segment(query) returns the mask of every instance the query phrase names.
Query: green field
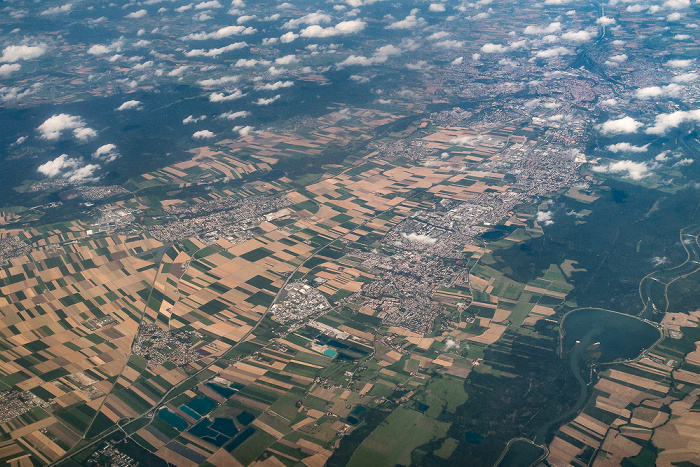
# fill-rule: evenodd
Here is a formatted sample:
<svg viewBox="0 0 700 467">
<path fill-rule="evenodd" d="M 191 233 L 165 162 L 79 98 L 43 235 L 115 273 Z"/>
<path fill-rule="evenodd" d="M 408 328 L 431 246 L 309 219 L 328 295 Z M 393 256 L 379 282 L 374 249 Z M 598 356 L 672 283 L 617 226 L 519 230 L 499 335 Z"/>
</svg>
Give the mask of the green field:
<svg viewBox="0 0 700 467">
<path fill-rule="evenodd" d="M 348 466 L 355 467 L 386 466 L 400 464 L 411 465 L 411 452 L 417 447 L 428 442 L 445 436 L 449 425 L 429 418 L 417 412 L 405 408 L 399 407 L 378 427 L 362 443 L 350 459 Z"/>
</svg>

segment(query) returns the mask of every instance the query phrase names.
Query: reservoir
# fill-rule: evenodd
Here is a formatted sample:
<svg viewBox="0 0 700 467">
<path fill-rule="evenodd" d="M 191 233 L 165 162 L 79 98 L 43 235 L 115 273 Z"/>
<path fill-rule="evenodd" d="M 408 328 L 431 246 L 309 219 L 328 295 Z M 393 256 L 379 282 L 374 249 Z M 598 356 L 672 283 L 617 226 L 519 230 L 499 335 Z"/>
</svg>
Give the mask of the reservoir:
<svg viewBox="0 0 700 467">
<path fill-rule="evenodd" d="M 597 350 L 600 354 L 599 363 L 607 363 L 620 359 L 632 359 L 637 357 L 643 350 L 648 348 L 660 338 L 660 331 L 653 326 L 635 317 L 595 308 L 585 308 L 572 311 L 566 315 L 562 323 L 562 331 L 563 335 L 562 348 L 565 354 L 571 351 L 577 341 L 584 343 L 599 343 Z"/>
</svg>

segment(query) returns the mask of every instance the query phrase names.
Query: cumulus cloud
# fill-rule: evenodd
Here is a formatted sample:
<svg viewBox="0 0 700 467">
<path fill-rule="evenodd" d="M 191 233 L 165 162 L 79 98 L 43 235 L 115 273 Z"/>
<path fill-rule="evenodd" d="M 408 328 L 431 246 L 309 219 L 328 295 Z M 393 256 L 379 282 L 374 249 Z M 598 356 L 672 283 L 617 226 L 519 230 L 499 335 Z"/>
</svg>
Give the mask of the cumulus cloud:
<svg viewBox="0 0 700 467">
<path fill-rule="evenodd" d="M 655 118 L 654 125 L 646 129 L 647 134 L 663 135 L 669 130 L 677 127 L 686 122 L 700 122 L 700 109 L 689 111 L 678 111 L 671 113 L 658 114 Z"/>
<path fill-rule="evenodd" d="M 247 125 L 249 126 L 235 126 L 231 131 L 238 132 L 240 136 L 245 136 L 253 132 L 255 127 Z"/>
<path fill-rule="evenodd" d="M 578 31 L 569 31 L 565 33 L 560 36 L 565 40 L 581 43 L 590 41 L 594 35 L 588 31 L 584 30 L 580 30 Z"/>
<path fill-rule="evenodd" d="M 182 40 L 193 40 L 197 41 L 215 39 L 221 39 L 230 37 L 236 35 L 248 35 L 253 34 L 257 31 L 255 28 L 238 25 L 229 26 L 223 27 L 215 31 L 207 33 L 203 32 L 196 33 L 192 33 L 186 36 L 182 37 Z"/>
<path fill-rule="evenodd" d="M 240 77 L 236 75 L 229 75 L 216 78 L 211 78 L 197 81 L 198 85 L 206 87 L 212 87 L 219 86 L 236 83 L 240 80 Z"/>
<path fill-rule="evenodd" d="M 547 27 L 543 27 L 528 25 L 523 31 L 524 34 L 532 35 L 549 34 L 557 32 L 561 30 L 561 22 L 552 22 Z"/>
<path fill-rule="evenodd" d="M 565 47 L 556 47 L 538 51 L 536 53 L 536 57 L 541 58 L 549 58 L 558 57 L 562 55 L 567 55 L 572 53 L 572 51 Z"/>
<path fill-rule="evenodd" d="M 205 1 L 197 4 L 193 7 L 197 10 L 211 9 L 222 8 L 223 6 L 220 2 L 216 0 L 211 0 L 213 1 Z"/>
<path fill-rule="evenodd" d="M 299 61 L 295 55 L 292 54 L 281 57 L 275 59 L 275 63 L 279 65 L 288 65 L 296 63 Z"/>
<path fill-rule="evenodd" d="M 223 47 L 206 50 L 202 49 L 195 49 L 185 52 L 185 56 L 190 57 L 204 56 L 205 57 L 217 57 L 222 54 L 231 51 L 240 49 L 249 45 L 245 42 L 236 42 Z"/>
<path fill-rule="evenodd" d="M 603 26 L 607 26 L 612 25 L 616 23 L 616 20 L 612 18 L 606 16 L 602 16 L 596 20 L 596 23 L 601 25 Z"/>
<path fill-rule="evenodd" d="M 452 59 L 451 65 L 459 65 L 463 63 L 464 58 L 465 57 L 461 56 L 459 57 L 458 57 L 453 60 Z"/>
<path fill-rule="evenodd" d="M 39 166 L 37 170 L 44 175 L 48 177 L 54 177 L 60 175 L 72 182 L 82 182 L 96 179 L 94 176 L 95 171 L 99 169 L 99 165 L 93 164 L 83 165 L 79 159 L 71 158 L 66 154 L 63 154 L 58 157 Z"/>
<path fill-rule="evenodd" d="M 179 66 L 167 73 L 167 76 L 172 77 L 178 77 L 182 75 L 188 68 L 189 70 L 189 66 L 185 65 L 181 65 L 183 66 Z"/>
<path fill-rule="evenodd" d="M 115 109 L 115 110 L 120 111 L 128 110 L 139 109 L 141 104 L 141 101 L 135 100 L 130 100 L 125 102 Z"/>
<path fill-rule="evenodd" d="M 328 27 L 324 27 L 317 25 L 311 25 L 301 31 L 299 36 L 309 38 L 322 38 L 340 35 L 346 35 L 356 33 L 361 31 L 365 28 L 366 24 L 364 21 L 358 20 L 351 20 L 349 21 L 344 21 L 334 26 Z"/>
<path fill-rule="evenodd" d="M 287 29 L 295 29 L 303 25 L 317 25 L 323 23 L 331 23 L 331 16 L 327 14 L 320 10 L 315 11 L 317 12 L 310 13 L 303 16 L 299 18 L 292 19 L 284 23 L 283 27 Z"/>
<path fill-rule="evenodd" d="M 2 64 L 4 65 L 0 65 L 0 77 L 6 77 L 17 71 L 19 71 L 21 67 L 21 65 L 17 64 Z"/>
<path fill-rule="evenodd" d="M 260 98 L 255 101 L 254 102 L 255 105 L 264 106 L 266 106 L 274 102 L 280 98 L 281 98 L 281 94 L 279 94 L 275 96 L 270 98 Z"/>
<path fill-rule="evenodd" d="M 28 60 L 40 57 L 41 56 L 46 53 L 47 49 L 46 45 L 41 44 L 36 46 L 18 45 L 11 45 L 4 48 L 0 57 L 0 62 L 6 62 L 13 63 L 22 60 Z"/>
<path fill-rule="evenodd" d="M 420 234 L 413 232 L 408 234 L 402 232 L 402 237 L 409 241 L 418 243 L 422 243 L 426 244 L 431 245 L 436 243 L 438 239 L 428 236 L 430 235 Z"/>
<path fill-rule="evenodd" d="M 72 130 L 75 137 L 81 140 L 86 140 L 96 136 L 96 131 L 86 127 L 84 121 L 79 117 L 63 113 L 56 114 L 49 118 L 36 129 L 40 134 L 41 138 L 48 140 L 55 140 L 59 139 L 62 133 L 67 130 Z"/>
<path fill-rule="evenodd" d="M 147 16 L 147 11 L 144 9 L 143 9 L 133 12 L 132 12 L 126 15 L 126 18 L 137 19 Z"/>
<path fill-rule="evenodd" d="M 68 3 L 63 5 L 49 8 L 41 12 L 41 15 L 53 15 L 65 13 L 69 13 L 72 9 L 72 3 Z"/>
<path fill-rule="evenodd" d="M 481 48 L 481 52 L 486 53 L 502 53 L 507 51 L 507 47 L 504 46 L 500 44 L 486 43 Z"/>
<path fill-rule="evenodd" d="M 214 133 L 208 130 L 201 130 L 194 133 L 193 133 L 192 137 L 196 139 L 203 139 L 212 138 L 216 135 Z"/>
<path fill-rule="evenodd" d="M 190 115 L 181 121 L 183 124 L 196 123 L 204 120 L 207 118 L 206 115 L 202 115 L 198 117 L 194 117 L 193 115 Z"/>
<path fill-rule="evenodd" d="M 617 143 L 606 147 L 608 151 L 615 153 L 642 153 L 647 151 L 649 144 L 642 146 L 636 146 L 626 142 Z"/>
<path fill-rule="evenodd" d="M 685 73 L 675 76 L 672 78 L 672 82 L 677 83 L 686 83 L 696 81 L 700 76 L 696 73 L 691 72 L 689 73 Z M 1 66 L 0 68 L 0 73 L 1 71 Z"/>
<path fill-rule="evenodd" d="M 444 12 L 446 9 L 444 5 L 440 3 L 431 3 L 429 6 L 429 11 L 432 12 Z"/>
<path fill-rule="evenodd" d="M 536 221 L 541 224 L 546 225 L 552 225 L 554 222 L 552 218 L 554 214 L 550 211 L 538 211 L 536 218 Z"/>
<path fill-rule="evenodd" d="M 610 120 L 596 127 L 604 134 L 616 134 L 635 133 L 643 124 L 628 116 L 627 116 L 614 120 Z"/>
<path fill-rule="evenodd" d="M 289 43 L 295 40 L 299 37 L 299 35 L 290 31 L 280 36 L 280 41 L 283 43 Z"/>
<path fill-rule="evenodd" d="M 110 53 L 117 52 L 121 52 L 122 47 L 125 43 L 121 40 L 118 40 L 109 45 L 103 45 L 99 44 L 93 45 L 89 48 L 87 52 L 92 55 L 104 55 Z"/>
<path fill-rule="evenodd" d="M 673 68 L 686 68 L 690 66 L 694 61 L 693 59 L 673 59 L 665 63 L 665 65 L 670 67 Z"/>
<path fill-rule="evenodd" d="M 609 61 L 617 63 L 621 63 L 625 62 L 628 58 L 629 57 L 625 54 L 617 54 L 608 58 L 608 62 Z"/>
<path fill-rule="evenodd" d="M 464 45 L 464 41 L 459 41 L 451 39 L 446 40 L 435 42 L 435 46 L 438 47 L 448 49 L 459 49 L 463 47 Z"/>
<path fill-rule="evenodd" d="M 278 81 L 276 82 L 263 84 L 256 86 L 256 90 L 270 90 L 275 91 L 279 89 L 284 88 L 290 87 L 294 85 L 294 81 Z"/>
<path fill-rule="evenodd" d="M 661 86 L 652 86 L 641 88 L 636 90 L 635 95 L 638 99 L 647 99 L 657 97 L 677 97 L 679 93 L 683 87 L 675 83 L 673 83 L 668 85 L 660 87 Z"/>
<path fill-rule="evenodd" d="M 73 168 L 79 166 L 79 160 L 71 158 L 66 154 L 62 154 L 55 159 L 47 162 L 39 166 L 37 170 L 44 175 L 48 177 L 53 177 L 59 175 L 61 171 L 67 168 Z"/>
<path fill-rule="evenodd" d="M 111 162 L 118 158 L 119 154 L 116 145 L 110 143 L 100 146 L 92 155 L 93 158 L 106 162 Z"/>
<path fill-rule="evenodd" d="M 663 7 L 670 9 L 674 9 L 676 10 L 688 8 L 691 5 L 690 0 L 668 0 L 663 3 Z"/>
<path fill-rule="evenodd" d="M 419 17 L 412 13 L 402 20 L 394 22 L 387 26 L 387 29 L 412 29 L 418 27 L 423 27 L 428 23 L 423 19 Z"/>
<path fill-rule="evenodd" d="M 220 118 L 231 120 L 247 117 L 251 114 L 247 111 L 230 111 L 232 112 L 227 112 L 219 115 L 219 119 Z"/>
<path fill-rule="evenodd" d="M 209 102 L 224 102 L 238 99 L 246 95 L 240 90 L 236 88 L 234 91 L 228 94 L 220 93 L 212 93 L 209 97 Z"/>
<path fill-rule="evenodd" d="M 651 175 L 651 170 L 655 167 L 644 162 L 636 162 L 628 160 L 623 160 L 610 163 L 606 165 L 598 166 L 593 166 L 592 169 L 594 172 L 615 174 L 621 174 L 626 177 L 636 180 L 640 180 L 650 175 Z"/>
</svg>

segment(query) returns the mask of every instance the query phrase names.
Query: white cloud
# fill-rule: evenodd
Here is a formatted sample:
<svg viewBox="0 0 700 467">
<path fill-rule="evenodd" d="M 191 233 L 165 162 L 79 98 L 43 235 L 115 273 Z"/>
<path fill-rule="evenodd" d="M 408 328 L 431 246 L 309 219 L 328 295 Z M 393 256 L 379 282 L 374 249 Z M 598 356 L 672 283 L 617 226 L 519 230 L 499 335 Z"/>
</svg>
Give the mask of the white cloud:
<svg viewBox="0 0 700 467">
<path fill-rule="evenodd" d="M 663 135 L 669 130 L 677 127 L 683 123 L 688 122 L 700 122 L 700 109 L 689 111 L 678 111 L 671 113 L 660 114 L 655 117 L 655 121 L 653 126 L 646 129 L 646 133 L 649 134 Z"/>
<path fill-rule="evenodd" d="M 228 76 L 224 76 L 217 78 L 211 78 L 197 81 L 197 84 L 201 86 L 208 87 L 218 86 L 236 83 L 240 81 L 240 77 L 236 75 L 230 75 Z"/>
<path fill-rule="evenodd" d="M 45 44 L 41 44 L 36 46 L 18 45 L 11 45 L 4 48 L 1 56 L 0 57 L 0 62 L 6 62 L 13 63 L 22 60 L 28 60 L 36 58 L 43 55 L 48 50 Z"/>
<path fill-rule="evenodd" d="M 543 27 L 528 25 L 523 31 L 524 34 L 534 35 L 545 34 L 550 34 L 561 30 L 561 22 L 552 22 L 547 27 Z"/>
<path fill-rule="evenodd" d="M 402 233 L 402 237 L 411 242 L 422 243 L 426 244 L 431 245 L 436 243 L 438 239 L 425 234 L 418 234 L 414 232 L 409 233 L 411 234 Z"/>
<path fill-rule="evenodd" d="M 225 118 L 223 119 L 233 120 L 239 118 L 244 118 L 249 116 L 251 112 L 245 111 L 230 111 L 232 112 L 227 112 L 219 115 L 219 118 Z"/>
<path fill-rule="evenodd" d="M 190 57 L 204 56 L 207 57 L 217 57 L 222 54 L 231 51 L 240 49 L 249 45 L 245 42 L 237 42 L 223 47 L 206 50 L 202 49 L 195 49 L 185 52 L 185 56 Z"/>
<path fill-rule="evenodd" d="M 250 59 L 244 59 L 240 58 L 242 59 L 237 60 L 235 64 L 236 67 L 253 67 L 259 64 L 262 65 L 268 65 L 270 62 L 266 60 Z"/>
<path fill-rule="evenodd" d="M 402 20 L 394 22 L 387 26 L 387 29 L 410 29 L 418 27 L 424 27 L 427 23 L 425 20 L 412 14 Z"/>
<path fill-rule="evenodd" d="M 77 168 L 64 174 L 64 178 L 65 176 L 71 182 L 78 182 L 94 181 L 98 178 L 94 176 L 96 171 L 101 167 L 96 164 L 89 164 L 84 166 Z"/>
<path fill-rule="evenodd" d="M 17 71 L 19 71 L 21 67 L 21 65 L 17 64 L 2 64 L 4 65 L 0 65 L 0 77 L 6 77 Z"/>
<path fill-rule="evenodd" d="M 694 160 L 689 158 L 679 159 L 676 163 L 674 163 L 672 167 L 677 167 L 690 165 L 694 163 Z"/>
<path fill-rule="evenodd" d="M 37 128 L 42 138 L 49 140 L 57 140 L 65 130 L 72 130 L 75 137 L 81 140 L 85 140 L 90 138 L 96 136 L 96 131 L 86 127 L 85 124 L 80 117 L 63 113 L 56 114 L 49 118 Z"/>
<path fill-rule="evenodd" d="M 612 18 L 606 16 L 602 16 L 596 20 L 596 23 L 601 25 L 606 26 L 612 25 L 616 23 L 616 20 Z"/>
<path fill-rule="evenodd" d="M 694 61 L 693 59 L 673 59 L 665 63 L 666 66 L 668 66 L 672 68 L 685 68 L 690 66 Z"/>
<path fill-rule="evenodd" d="M 613 162 L 602 166 L 593 166 L 592 171 L 602 173 L 621 174 L 634 180 L 640 180 L 650 175 L 654 165 L 650 165 L 644 162 L 636 162 L 627 160 Z"/>
<path fill-rule="evenodd" d="M 145 69 L 150 68 L 154 65 L 154 62 L 152 61 L 147 61 L 145 62 L 140 64 L 136 64 L 131 68 L 134 70 L 140 71 Z"/>
<path fill-rule="evenodd" d="M 289 43 L 293 41 L 299 37 L 299 35 L 290 31 L 280 36 L 280 41 L 283 43 Z"/>
<path fill-rule="evenodd" d="M 481 51 L 484 53 L 502 53 L 507 51 L 507 48 L 500 44 L 486 43 L 481 47 Z"/>
<path fill-rule="evenodd" d="M 188 68 L 189 70 L 189 66 L 185 65 L 181 65 L 183 66 L 179 66 L 167 73 L 167 76 L 173 77 L 177 77 L 182 75 Z"/>
<path fill-rule="evenodd" d="M 692 39 L 692 36 L 687 34 L 678 34 L 673 37 L 674 41 L 675 40 L 683 41 Z"/>
<path fill-rule="evenodd" d="M 120 156 L 119 155 L 116 145 L 110 143 L 100 146 L 92 155 L 93 158 L 106 162 L 111 162 Z"/>
<path fill-rule="evenodd" d="M 464 58 L 465 57 L 461 56 L 459 57 L 458 57 L 453 60 L 452 59 L 451 65 L 459 65 L 463 63 Z"/>
<path fill-rule="evenodd" d="M 463 47 L 464 46 L 464 42 L 450 39 L 449 40 L 445 40 L 436 42 L 434 46 L 448 49 L 458 49 Z"/>
<path fill-rule="evenodd" d="M 646 99 L 656 97 L 677 97 L 679 93 L 683 87 L 677 84 L 673 83 L 662 87 L 658 86 L 650 86 L 642 88 L 636 90 L 635 94 L 638 99 Z"/>
<path fill-rule="evenodd" d="M 256 90 L 271 90 L 275 91 L 279 89 L 284 88 L 290 87 L 294 85 L 294 81 L 279 81 L 272 83 L 268 83 L 261 85 L 256 86 Z"/>
<path fill-rule="evenodd" d="M 76 159 L 71 158 L 66 154 L 62 154 L 55 159 L 47 162 L 39 166 L 37 170 L 44 175 L 48 177 L 53 177 L 59 175 L 61 171 L 67 168 L 74 168 L 78 166 L 80 162 Z"/>
<path fill-rule="evenodd" d="M 122 47 L 124 44 L 121 39 L 116 41 L 109 45 L 104 45 L 96 44 L 98 45 L 93 45 L 89 48 L 87 52 L 92 55 L 102 55 L 114 52 L 121 52 Z"/>
<path fill-rule="evenodd" d="M 536 218 L 536 221 L 541 224 L 546 225 L 551 225 L 555 222 L 552 220 L 553 214 L 551 211 L 538 211 Z"/>
<path fill-rule="evenodd" d="M 677 83 L 686 83 L 695 81 L 700 77 L 697 73 L 689 72 L 691 73 L 686 73 L 675 76 L 672 78 L 672 82 Z M 0 66 L 0 70 L 1 72 L 1 68 Z"/>
<path fill-rule="evenodd" d="M 299 61 L 294 54 L 292 54 L 281 57 L 275 59 L 275 63 L 279 65 L 288 65 L 296 63 Z"/>
<path fill-rule="evenodd" d="M 432 12 L 444 12 L 446 9 L 444 5 L 440 3 L 431 3 L 429 6 L 429 11 Z"/>
<path fill-rule="evenodd" d="M 266 106 L 274 102 L 279 99 L 282 96 L 278 94 L 279 95 L 273 96 L 275 97 L 264 99 L 266 98 L 260 98 L 254 102 L 255 105 L 264 106 Z"/>
<path fill-rule="evenodd" d="M 125 102 L 115 109 L 115 110 L 120 111 L 136 109 L 140 109 L 139 108 L 141 104 L 141 101 L 135 100 L 130 100 Z"/>
<path fill-rule="evenodd" d="M 238 132 L 240 136 L 245 136 L 253 132 L 254 128 L 253 126 L 235 126 L 231 131 Z"/>
<path fill-rule="evenodd" d="M 243 15 L 239 17 L 238 17 L 236 21 L 237 24 L 244 24 L 252 20 L 257 19 L 257 15 Z"/>
<path fill-rule="evenodd" d="M 559 46 L 561 47 L 556 47 L 548 49 L 537 51 L 536 57 L 543 58 L 547 58 L 558 57 L 562 55 L 567 55 L 573 53 L 568 48 Z"/>
<path fill-rule="evenodd" d="M 625 62 L 628 58 L 629 57 L 625 54 L 617 54 L 612 56 L 607 60 L 617 63 L 621 63 Z"/>
<path fill-rule="evenodd" d="M 626 142 L 617 143 L 606 147 L 608 151 L 615 153 L 643 153 L 647 151 L 649 144 L 642 146 L 636 146 Z"/>
<path fill-rule="evenodd" d="M 691 5 L 690 0 L 667 0 L 663 3 L 663 7 L 670 9 L 674 9 L 676 10 L 688 8 Z"/>
<path fill-rule="evenodd" d="M 561 37 L 565 40 L 582 43 L 583 42 L 587 42 L 591 40 L 593 36 L 593 34 L 585 30 L 581 30 L 577 31 L 571 31 L 564 33 Z"/>
<path fill-rule="evenodd" d="M 209 97 L 209 102 L 222 102 L 229 101 L 241 98 L 246 95 L 238 89 L 237 89 L 229 94 L 219 93 L 212 93 Z"/>
<path fill-rule="evenodd" d="M 182 37 L 182 40 L 193 40 L 198 41 L 202 40 L 219 39 L 227 38 L 236 35 L 248 35 L 253 34 L 257 31 L 255 28 L 238 25 L 229 26 L 223 27 L 215 31 L 208 33 L 202 32 L 196 33 L 192 33 L 186 36 Z"/>
<path fill-rule="evenodd" d="M 604 134 L 616 134 L 635 133 L 643 124 L 628 116 L 614 120 L 610 120 L 596 127 Z"/>
<path fill-rule="evenodd" d="M 49 8 L 43 11 L 42 11 L 41 15 L 54 15 L 64 13 L 68 13 L 70 12 L 72 8 L 72 3 L 68 3 L 63 5 Z"/>
<path fill-rule="evenodd" d="M 317 25 L 323 23 L 331 23 L 331 16 L 319 10 L 318 11 L 311 13 L 305 15 L 299 18 L 293 19 L 286 22 L 283 26 L 283 28 L 290 29 L 294 29 L 299 27 L 303 25 Z"/>
<path fill-rule="evenodd" d="M 197 10 L 212 9 L 221 8 L 223 7 L 220 2 L 216 0 L 211 0 L 213 1 L 208 1 L 200 2 L 193 7 Z"/>
<path fill-rule="evenodd" d="M 194 117 L 193 115 L 190 115 L 181 121 L 183 124 L 196 123 L 200 121 L 206 120 L 206 115 L 202 115 L 198 117 Z"/>
<path fill-rule="evenodd" d="M 299 32 L 301 37 L 311 38 L 320 37 L 320 38 L 329 37 L 340 35 L 346 35 L 356 33 L 363 30 L 367 24 L 363 21 L 359 20 L 352 20 L 339 23 L 334 26 L 325 28 L 318 25 L 311 25 Z"/>
<path fill-rule="evenodd" d="M 193 133 L 192 137 L 196 139 L 203 139 L 216 137 L 214 133 L 208 130 L 201 130 L 194 133 Z"/>
<path fill-rule="evenodd" d="M 613 98 L 609 98 L 602 101 L 601 100 L 601 105 L 608 107 L 612 107 L 617 106 L 618 102 L 617 100 Z"/>
<path fill-rule="evenodd" d="M 132 12 L 126 15 L 126 18 L 137 19 L 147 16 L 147 11 L 144 9 L 143 9 L 133 12 Z"/>
<path fill-rule="evenodd" d="M 425 39 L 432 40 L 439 40 L 444 39 L 450 36 L 451 34 L 445 31 L 439 31 L 432 34 Z"/>
<path fill-rule="evenodd" d="M 672 22 L 679 21 L 684 15 L 678 12 L 675 12 L 668 15 L 667 14 L 666 20 Z"/>
</svg>

